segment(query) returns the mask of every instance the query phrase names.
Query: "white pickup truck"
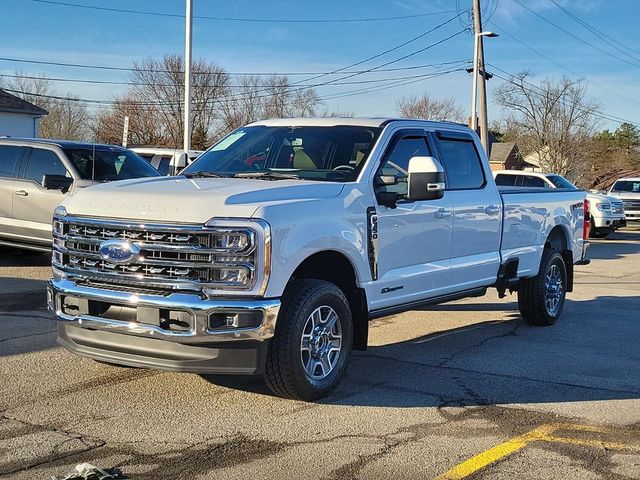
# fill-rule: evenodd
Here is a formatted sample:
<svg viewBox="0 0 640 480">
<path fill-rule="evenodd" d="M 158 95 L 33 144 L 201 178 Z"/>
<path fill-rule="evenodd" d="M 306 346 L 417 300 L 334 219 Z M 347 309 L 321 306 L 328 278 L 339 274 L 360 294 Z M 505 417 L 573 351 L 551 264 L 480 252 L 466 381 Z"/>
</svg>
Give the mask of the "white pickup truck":
<svg viewBox="0 0 640 480">
<path fill-rule="evenodd" d="M 284 397 L 311 400 L 330 394 L 340 380 L 353 349 L 366 349 L 369 320 L 426 305 L 484 294 L 488 287 L 517 292 L 522 318 L 531 325 L 551 325 L 562 314 L 566 293 L 573 290 L 573 264 L 585 263 L 585 192 L 573 190 L 497 189 L 477 135 L 465 126 L 451 123 L 389 119 L 348 119 L 281 119 L 258 122 L 236 130 L 212 147 L 179 176 L 117 182 L 88 188 L 66 199 L 54 215 L 53 275 L 48 288 L 48 303 L 58 319 L 60 344 L 75 353 L 113 364 L 201 373 L 262 374 L 272 391 Z"/>
</svg>

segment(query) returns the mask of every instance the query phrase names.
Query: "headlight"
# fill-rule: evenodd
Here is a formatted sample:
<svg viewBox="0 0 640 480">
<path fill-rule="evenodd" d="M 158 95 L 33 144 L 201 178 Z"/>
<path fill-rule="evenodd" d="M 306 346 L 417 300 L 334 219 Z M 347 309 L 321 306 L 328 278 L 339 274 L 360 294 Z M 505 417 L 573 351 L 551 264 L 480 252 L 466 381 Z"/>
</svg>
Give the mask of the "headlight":
<svg viewBox="0 0 640 480">
<path fill-rule="evenodd" d="M 596 208 L 603 211 L 607 211 L 611 209 L 611 204 L 609 203 L 596 203 Z"/>
<path fill-rule="evenodd" d="M 266 288 L 270 267 L 270 226 L 262 220 L 236 219 L 225 219 L 213 218 L 204 225 L 211 230 L 211 241 L 210 248 L 216 252 L 212 257 L 213 266 L 208 268 L 210 272 L 209 281 L 203 290 L 206 296 L 228 295 L 250 291 L 250 294 L 263 294 Z"/>
</svg>

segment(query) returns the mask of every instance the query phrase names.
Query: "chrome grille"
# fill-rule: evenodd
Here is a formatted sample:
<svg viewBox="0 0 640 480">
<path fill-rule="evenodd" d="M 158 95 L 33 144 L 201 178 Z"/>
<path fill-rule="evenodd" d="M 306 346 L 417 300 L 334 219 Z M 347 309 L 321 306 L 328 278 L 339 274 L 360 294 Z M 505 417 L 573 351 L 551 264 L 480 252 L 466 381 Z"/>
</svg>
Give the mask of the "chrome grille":
<svg viewBox="0 0 640 480">
<path fill-rule="evenodd" d="M 640 210 L 640 200 L 625 200 L 624 203 L 624 207 L 625 209 L 634 210 Z"/>
<path fill-rule="evenodd" d="M 612 208 L 611 210 L 613 214 L 623 214 L 624 212 L 624 206 L 622 202 L 611 202 Z"/>
<path fill-rule="evenodd" d="M 248 243 L 241 248 L 218 248 L 217 237 L 226 234 L 225 230 L 196 226 L 130 224 L 116 221 L 106 222 L 80 218 L 56 217 L 54 221 L 54 247 L 53 264 L 70 276 L 100 283 L 137 286 L 147 288 L 199 290 L 205 287 L 226 288 L 249 288 L 253 285 L 255 258 L 255 238 L 251 229 L 233 229 L 228 232 L 245 234 Z M 137 246 L 140 252 L 124 263 L 118 263 L 100 255 L 100 246 L 108 240 L 122 240 Z M 219 269 L 232 267 L 243 270 L 249 279 L 246 285 L 232 284 L 219 278 Z"/>
</svg>

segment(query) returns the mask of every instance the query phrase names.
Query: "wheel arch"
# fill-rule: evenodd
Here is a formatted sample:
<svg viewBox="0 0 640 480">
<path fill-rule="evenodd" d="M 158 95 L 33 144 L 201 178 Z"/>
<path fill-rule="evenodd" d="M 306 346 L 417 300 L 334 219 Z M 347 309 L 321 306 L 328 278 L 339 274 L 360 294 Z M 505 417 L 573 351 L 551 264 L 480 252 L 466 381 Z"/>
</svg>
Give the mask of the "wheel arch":
<svg viewBox="0 0 640 480">
<path fill-rule="evenodd" d="M 342 253 L 334 250 L 323 250 L 306 257 L 296 268 L 290 278 L 289 283 L 299 278 L 310 278 L 328 281 L 339 287 L 346 296 L 351 308 L 354 332 L 353 341 L 353 348 L 357 350 L 366 350 L 368 337 L 368 323 L 369 319 L 366 295 L 364 289 L 358 286 L 357 270 L 348 257 Z"/>
<path fill-rule="evenodd" d="M 559 252 L 562 256 L 565 264 L 567 279 L 567 292 L 573 292 L 574 276 L 573 253 L 570 247 L 571 243 L 568 229 L 562 225 L 555 225 L 552 229 L 546 239 L 544 249 L 552 248 Z"/>
</svg>

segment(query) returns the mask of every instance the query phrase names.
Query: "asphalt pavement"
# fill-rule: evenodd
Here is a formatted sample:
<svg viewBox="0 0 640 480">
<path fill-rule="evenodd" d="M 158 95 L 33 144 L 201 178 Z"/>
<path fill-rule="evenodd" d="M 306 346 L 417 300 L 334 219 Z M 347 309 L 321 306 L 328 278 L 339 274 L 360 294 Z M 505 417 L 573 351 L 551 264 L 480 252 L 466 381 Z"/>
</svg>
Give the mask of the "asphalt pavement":
<svg viewBox="0 0 640 480">
<path fill-rule="evenodd" d="M 314 404 L 274 398 L 259 379 L 204 376 L 115 367 L 73 355 L 56 345 L 55 325 L 45 306 L 45 284 L 50 272 L 48 255 L 2 249 L 0 257 L 0 478 L 35 480 L 70 473 L 75 465 L 85 461 L 106 469 L 117 469 L 130 479 L 389 479 L 471 478 L 476 479 L 640 479 L 640 229 L 628 229 L 593 243 L 589 253 L 593 263 L 577 268 L 575 291 L 569 295 L 562 318 L 552 327 L 529 327 L 519 318 L 515 294 L 500 301 L 493 290 L 484 296 L 384 318 L 371 323 L 369 351 L 355 353 L 345 378 L 334 394 Z"/>
</svg>

